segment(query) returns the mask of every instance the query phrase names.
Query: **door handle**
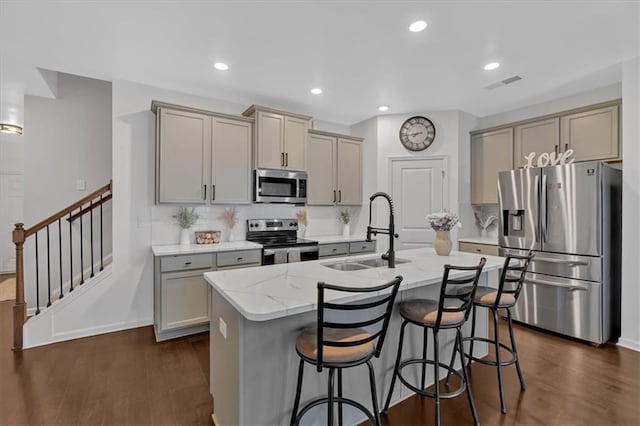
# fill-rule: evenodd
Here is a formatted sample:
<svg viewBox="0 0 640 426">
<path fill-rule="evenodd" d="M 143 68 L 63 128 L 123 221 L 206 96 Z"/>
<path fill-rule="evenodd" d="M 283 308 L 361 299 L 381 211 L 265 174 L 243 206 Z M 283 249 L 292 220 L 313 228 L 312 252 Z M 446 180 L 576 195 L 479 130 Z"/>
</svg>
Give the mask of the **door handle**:
<svg viewBox="0 0 640 426">
<path fill-rule="evenodd" d="M 541 209 L 542 213 L 544 216 L 542 219 L 542 236 L 543 242 L 547 242 L 547 237 L 548 217 L 547 206 L 548 198 L 547 183 L 547 179 L 546 175 L 543 175 L 542 180 L 542 188 L 543 194 L 542 198 L 543 206 Z"/>
<path fill-rule="evenodd" d="M 588 262 L 576 260 L 568 260 L 554 259 L 550 259 L 544 258 L 536 257 L 531 261 L 538 262 L 557 264 L 560 264 L 578 266 L 588 266 L 589 264 Z"/>
<path fill-rule="evenodd" d="M 341 202 L 341 190 L 338 190 L 338 202 Z"/>
<path fill-rule="evenodd" d="M 285 153 L 285 167 L 288 167 L 288 153 Z"/>
<path fill-rule="evenodd" d="M 534 284 L 544 285 L 562 288 L 572 291 L 580 290 L 585 291 L 589 290 L 587 286 L 578 286 L 558 283 L 545 280 L 526 278 L 525 281 Z"/>
<path fill-rule="evenodd" d="M 283 168 L 285 164 L 284 153 L 285 152 L 281 152 L 281 165 Z"/>
<path fill-rule="evenodd" d="M 333 202 L 335 203 L 337 200 L 336 190 L 333 190 Z"/>
<path fill-rule="evenodd" d="M 203 200 L 205 200 L 206 202 L 207 198 L 207 186 L 208 185 L 204 184 L 204 187 Z"/>
<path fill-rule="evenodd" d="M 212 191 L 211 189 L 212 195 L 212 201 L 216 200 L 215 199 L 215 194 L 216 186 L 214 185 L 212 185 Z"/>
</svg>

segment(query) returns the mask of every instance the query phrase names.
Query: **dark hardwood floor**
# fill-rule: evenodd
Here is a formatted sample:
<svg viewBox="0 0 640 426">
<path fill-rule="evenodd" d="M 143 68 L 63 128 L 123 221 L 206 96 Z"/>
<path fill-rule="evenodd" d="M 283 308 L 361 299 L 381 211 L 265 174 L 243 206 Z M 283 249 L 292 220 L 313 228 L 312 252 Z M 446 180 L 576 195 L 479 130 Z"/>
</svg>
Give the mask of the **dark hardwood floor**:
<svg viewBox="0 0 640 426">
<path fill-rule="evenodd" d="M 36 348 L 17 353 L 11 352 L 11 302 L 0 302 L 0 425 L 96 424 L 129 425 L 164 424 L 211 425 L 212 402 L 208 390 L 208 335 L 204 334 L 155 344 L 152 328 L 147 327 Z M 495 368 L 472 364 L 473 391 L 481 423 L 487 425 L 640 425 L 640 353 L 613 346 L 599 348 L 549 335 L 518 325 L 515 330 L 528 390 L 520 394 L 514 367 L 506 368 L 504 377 L 508 414 L 500 414 Z M 433 423 L 433 399 L 412 397 L 391 409 L 383 419 L 385 425 L 424 425 Z M 463 395 L 455 400 L 442 401 L 442 424 L 463 425 L 472 423 L 466 399 Z"/>
</svg>

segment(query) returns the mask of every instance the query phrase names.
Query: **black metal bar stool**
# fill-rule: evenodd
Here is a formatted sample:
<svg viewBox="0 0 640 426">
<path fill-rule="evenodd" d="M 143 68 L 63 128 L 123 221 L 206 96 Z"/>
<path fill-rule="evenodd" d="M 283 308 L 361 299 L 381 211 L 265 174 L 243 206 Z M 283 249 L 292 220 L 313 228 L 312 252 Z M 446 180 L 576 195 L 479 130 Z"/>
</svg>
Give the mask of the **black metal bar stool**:
<svg viewBox="0 0 640 426">
<path fill-rule="evenodd" d="M 471 336 L 461 339 L 469 342 L 469 353 L 465 355 L 469 362 L 473 361 L 487 365 L 495 366 L 497 370 L 501 409 L 502 413 L 506 413 L 506 406 L 504 398 L 502 375 L 502 367 L 515 364 L 522 392 L 525 390 L 525 384 L 519 361 L 512 327 L 511 308 L 515 305 L 521 290 L 530 263 L 534 255 L 530 250 L 527 255 L 508 255 L 505 260 L 498 288 L 484 287 L 478 287 L 473 302 L 473 308 Z M 476 311 L 478 306 L 490 309 L 493 317 L 494 333 L 494 340 L 475 336 Z M 496 361 L 474 357 L 473 348 L 476 341 L 492 344 L 495 350 Z M 511 348 L 500 342 L 498 315 L 498 309 L 505 309 L 507 316 Z M 507 360 L 501 360 L 500 347 L 510 353 L 511 358 Z M 448 382 L 451 374 L 447 374 L 446 384 Z M 453 365 L 453 356 L 451 363 Z"/>
<path fill-rule="evenodd" d="M 440 400 L 454 398 L 460 395 L 466 391 L 473 418 L 475 424 L 479 424 L 478 418 L 464 363 L 461 327 L 468 318 L 479 279 L 486 261 L 485 257 L 481 258 L 478 266 L 457 266 L 445 265 L 443 277 L 438 300 L 418 299 L 404 301 L 399 304 L 402 322 L 396 361 L 390 389 L 383 412 L 388 410 L 397 377 L 406 386 L 417 394 L 435 399 L 435 424 L 440 425 Z M 461 373 L 455 370 L 450 366 L 439 361 L 439 345 L 438 334 L 441 329 L 456 329 L 456 339 L 453 350 L 453 355 L 459 353 L 462 366 Z M 422 358 L 401 360 L 405 328 L 410 323 L 424 328 L 424 336 Z M 446 393 L 439 393 L 439 368 L 444 368 L 458 377 L 462 384 L 457 390 Z M 408 382 L 401 374 L 401 369 L 412 364 L 422 364 L 421 388 Z M 426 364 L 433 365 L 434 369 L 434 392 L 425 391 Z M 434 355 L 434 360 L 426 360 L 428 329 L 433 331 Z M 466 276 L 460 278 L 450 278 L 450 273 L 461 272 Z"/>
<path fill-rule="evenodd" d="M 392 281 L 379 286 L 363 288 L 337 286 L 318 282 L 318 315 L 317 324 L 302 331 L 296 341 L 296 350 L 300 358 L 296 394 L 290 424 L 297 425 L 306 412 L 313 407 L 324 403 L 328 403 L 328 425 L 333 425 L 333 405 L 338 403 L 338 422 L 342 426 L 342 405 L 346 404 L 355 407 L 364 413 L 374 425 L 380 426 L 374 370 L 370 360 L 374 356 L 379 357 L 382 349 L 394 303 L 402 277 L 397 275 Z M 373 411 L 368 411 L 360 402 L 342 397 L 342 369 L 366 364 L 369 371 Z M 299 410 L 304 367 L 305 362 L 316 366 L 318 373 L 324 368 L 329 368 L 328 381 L 328 396 L 313 399 Z M 325 290 L 350 293 L 376 293 L 390 289 L 389 294 L 374 301 L 342 304 L 325 302 Z M 325 311 L 348 311 L 347 317 L 358 317 L 356 321 L 350 322 L 337 320 L 325 321 Z M 338 395 L 334 397 L 334 377 L 337 370 L 338 376 Z M 362 327 L 379 326 L 378 331 L 370 333 Z"/>
</svg>

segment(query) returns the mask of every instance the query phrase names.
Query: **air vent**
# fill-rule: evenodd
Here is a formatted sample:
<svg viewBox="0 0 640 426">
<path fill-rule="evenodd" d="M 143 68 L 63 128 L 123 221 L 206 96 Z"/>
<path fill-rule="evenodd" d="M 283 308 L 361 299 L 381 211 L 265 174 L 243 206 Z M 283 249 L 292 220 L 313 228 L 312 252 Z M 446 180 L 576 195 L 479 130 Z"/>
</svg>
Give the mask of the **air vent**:
<svg viewBox="0 0 640 426">
<path fill-rule="evenodd" d="M 499 82 L 494 83 L 484 87 L 490 91 L 499 87 L 503 86 L 522 80 L 522 77 L 521 77 L 517 75 L 510 77 L 503 80 Z"/>
</svg>

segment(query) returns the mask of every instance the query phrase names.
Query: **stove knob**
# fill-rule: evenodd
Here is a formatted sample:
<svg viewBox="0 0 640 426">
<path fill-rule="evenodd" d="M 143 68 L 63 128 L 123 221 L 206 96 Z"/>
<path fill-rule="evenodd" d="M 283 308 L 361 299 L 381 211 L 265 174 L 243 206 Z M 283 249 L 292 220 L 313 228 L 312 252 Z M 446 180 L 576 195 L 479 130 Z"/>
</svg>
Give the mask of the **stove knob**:
<svg viewBox="0 0 640 426">
<path fill-rule="evenodd" d="M 293 223 L 288 224 L 291 226 L 295 226 L 295 223 L 291 222 Z"/>
</svg>

